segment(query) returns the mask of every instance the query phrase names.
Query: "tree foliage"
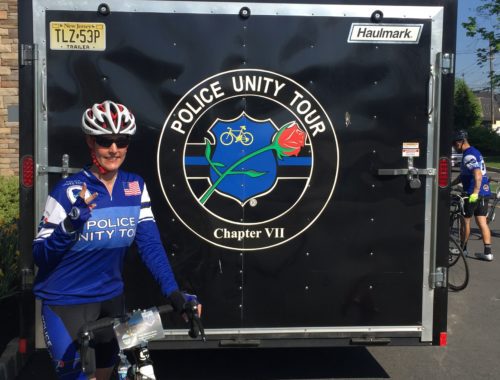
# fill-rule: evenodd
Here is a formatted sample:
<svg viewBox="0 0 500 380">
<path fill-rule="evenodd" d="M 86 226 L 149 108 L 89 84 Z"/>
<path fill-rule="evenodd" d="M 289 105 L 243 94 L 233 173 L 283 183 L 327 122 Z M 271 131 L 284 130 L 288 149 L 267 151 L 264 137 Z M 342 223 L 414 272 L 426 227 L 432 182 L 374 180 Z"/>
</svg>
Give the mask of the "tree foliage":
<svg viewBox="0 0 500 380">
<path fill-rule="evenodd" d="M 457 79 L 455 83 L 454 104 L 454 125 L 456 130 L 461 129 L 467 130 L 469 135 L 469 140 L 472 145 L 479 149 L 484 156 L 500 156 L 500 135 L 494 132 L 491 128 L 487 128 L 481 125 L 481 108 L 479 100 L 467 85 L 463 79 Z"/>
<path fill-rule="evenodd" d="M 496 133 L 490 128 L 481 127 L 474 127 L 470 128 L 468 132 L 469 136 L 469 142 L 481 152 L 483 156 L 500 156 L 500 136 Z"/>
<path fill-rule="evenodd" d="M 20 254 L 18 240 L 19 240 L 17 224 L 2 224 L 0 227 L 0 299 L 13 293 L 20 288 L 19 258 Z"/>
<path fill-rule="evenodd" d="M 481 122 L 481 106 L 478 99 L 467 85 L 463 79 L 457 79 L 455 83 L 454 102 L 454 121 L 455 129 L 461 129 L 468 130 L 471 128 L 480 126 Z"/>
<path fill-rule="evenodd" d="M 467 22 L 462 23 L 462 25 L 466 30 L 466 35 L 472 37 L 478 37 L 488 43 L 488 48 L 481 47 L 477 48 L 476 52 L 478 64 L 482 67 L 489 61 L 491 55 L 498 55 L 500 48 L 500 0 L 481 0 L 482 4 L 476 8 L 476 16 L 469 16 Z M 500 86 L 500 74 L 494 72 L 490 72 L 489 76 L 493 83 L 494 87 Z"/>
<path fill-rule="evenodd" d="M 19 257 L 18 240 L 19 240 L 17 224 L 19 216 L 19 186 L 17 177 L 0 177 L 0 298 L 10 295 L 18 289 L 20 285 L 20 276 L 18 263 Z"/>
<path fill-rule="evenodd" d="M 18 219 L 19 215 L 19 179 L 16 177 L 0 177 L 0 225 L 13 223 Z"/>
</svg>

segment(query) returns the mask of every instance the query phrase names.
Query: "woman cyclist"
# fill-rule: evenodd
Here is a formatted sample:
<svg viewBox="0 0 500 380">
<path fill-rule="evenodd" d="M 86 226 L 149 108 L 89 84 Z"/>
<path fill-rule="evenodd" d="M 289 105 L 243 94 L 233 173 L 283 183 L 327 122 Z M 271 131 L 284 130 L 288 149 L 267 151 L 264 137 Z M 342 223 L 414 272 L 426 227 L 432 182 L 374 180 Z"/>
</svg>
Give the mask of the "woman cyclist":
<svg viewBox="0 0 500 380">
<path fill-rule="evenodd" d="M 45 340 L 59 379 L 88 379 L 82 372 L 76 339 L 79 328 L 85 323 L 105 317 L 119 317 L 125 312 L 123 291 L 122 270 L 125 253 L 134 241 L 137 245 L 142 259 L 160 286 L 163 294 L 168 297 L 176 310 L 182 312 L 186 298 L 180 291 L 163 247 L 151 208 L 150 200 L 144 180 L 138 175 L 121 170 L 131 138 L 136 132 L 135 116 L 124 106 L 111 101 L 93 105 L 83 113 L 82 128 L 93 163 L 76 174 L 60 181 L 48 197 L 39 230 L 33 244 L 34 259 L 38 269 L 33 292 L 42 303 L 42 321 Z M 111 337 L 102 337 L 95 347 L 96 369 L 95 379 L 109 379 L 117 359 L 118 347 L 116 341 Z"/>
</svg>

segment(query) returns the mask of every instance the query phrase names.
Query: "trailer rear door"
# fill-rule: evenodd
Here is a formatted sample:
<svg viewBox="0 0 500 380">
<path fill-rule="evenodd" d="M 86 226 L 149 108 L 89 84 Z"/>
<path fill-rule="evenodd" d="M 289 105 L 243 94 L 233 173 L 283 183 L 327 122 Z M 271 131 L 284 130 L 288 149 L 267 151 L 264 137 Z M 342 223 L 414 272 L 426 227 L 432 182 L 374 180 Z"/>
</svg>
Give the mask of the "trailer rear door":
<svg viewBox="0 0 500 380">
<path fill-rule="evenodd" d="M 64 154 L 69 155 L 69 168 L 80 168 L 88 163 L 88 153 L 79 128 L 82 111 L 95 102 L 110 99 L 127 105 L 135 114 L 139 128 L 129 151 L 124 169 L 140 173 L 146 179 L 158 225 L 182 287 L 198 293 L 204 305 L 208 336 L 257 338 L 269 345 L 283 337 L 305 344 L 315 338 L 370 336 L 413 338 L 422 342 L 432 341 L 433 291 L 428 284 L 434 261 L 436 147 L 439 137 L 439 71 L 435 68 L 442 50 L 443 6 L 391 5 L 311 4 L 157 1 L 107 1 L 108 8 L 98 9 L 98 2 L 82 2 L 76 5 L 54 0 L 34 0 L 34 12 L 46 15 L 34 21 L 34 42 L 39 48 L 38 144 L 37 209 L 41 212 L 49 187 L 59 178 Z M 125 270 L 128 302 L 136 307 L 162 303 L 156 286 L 131 255 Z M 171 330 L 171 340 L 179 339 L 177 330 Z"/>
</svg>

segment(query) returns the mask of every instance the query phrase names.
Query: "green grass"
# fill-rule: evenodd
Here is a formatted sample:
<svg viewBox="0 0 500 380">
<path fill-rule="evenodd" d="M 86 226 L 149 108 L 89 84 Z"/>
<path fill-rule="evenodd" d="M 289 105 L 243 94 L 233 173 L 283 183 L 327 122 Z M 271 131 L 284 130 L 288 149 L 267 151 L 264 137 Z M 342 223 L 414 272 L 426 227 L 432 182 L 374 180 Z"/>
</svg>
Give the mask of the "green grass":
<svg viewBox="0 0 500 380">
<path fill-rule="evenodd" d="M 498 183 L 494 183 L 490 182 L 490 186 L 491 190 L 492 193 L 496 193 L 498 189 L 498 188 L 500 185 Z"/>
<path fill-rule="evenodd" d="M 500 156 L 492 156 L 484 159 L 486 163 L 488 168 L 495 168 L 500 170 Z M 490 182 L 491 190 L 494 193 L 496 193 L 498 188 L 500 185 L 500 183 L 496 182 Z M 488 176 L 491 178 L 496 178 L 498 181 L 500 174 L 498 173 L 493 173 L 492 171 L 488 171 Z"/>
<path fill-rule="evenodd" d="M 491 156 L 485 158 L 485 161 L 488 167 L 492 167 L 495 168 L 500 169 L 500 156 Z"/>
<path fill-rule="evenodd" d="M 500 156 L 488 156 L 490 157 L 485 157 L 485 161 L 488 168 L 495 168 L 500 170 Z M 490 182 L 491 190 L 494 194 L 497 190 L 500 185 L 498 182 Z M 495 173 L 491 171 L 488 171 L 488 176 L 491 178 L 495 178 L 498 180 L 500 173 Z"/>
</svg>

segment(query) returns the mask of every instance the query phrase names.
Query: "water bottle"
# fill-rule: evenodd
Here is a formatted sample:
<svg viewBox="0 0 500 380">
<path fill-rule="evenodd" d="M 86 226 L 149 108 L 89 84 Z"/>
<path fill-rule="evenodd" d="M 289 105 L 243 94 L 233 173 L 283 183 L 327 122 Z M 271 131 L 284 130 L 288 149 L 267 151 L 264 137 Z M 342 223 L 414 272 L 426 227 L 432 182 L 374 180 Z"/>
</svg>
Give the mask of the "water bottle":
<svg viewBox="0 0 500 380">
<path fill-rule="evenodd" d="M 127 380 L 127 374 L 129 369 L 131 365 L 127 358 L 125 354 L 121 353 L 119 354 L 120 358 L 120 362 L 118 368 L 118 378 L 121 380 Z"/>
</svg>

